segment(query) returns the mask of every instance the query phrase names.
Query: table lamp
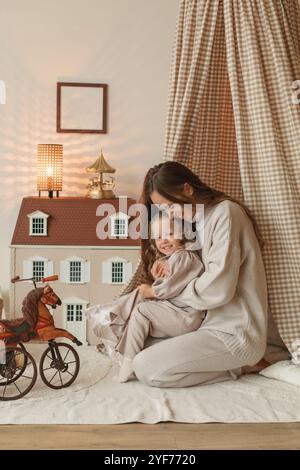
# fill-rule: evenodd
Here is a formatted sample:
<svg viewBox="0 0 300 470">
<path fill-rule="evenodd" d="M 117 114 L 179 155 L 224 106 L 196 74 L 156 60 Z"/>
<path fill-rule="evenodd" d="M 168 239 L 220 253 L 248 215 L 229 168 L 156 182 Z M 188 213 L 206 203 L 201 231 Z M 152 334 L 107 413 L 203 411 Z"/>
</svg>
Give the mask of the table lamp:
<svg viewBox="0 0 300 470">
<path fill-rule="evenodd" d="M 48 191 L 49 198 L 53 198 L 54 190 L 56 193 L 56 197 L 59 197 L 59 193 L 62 189 L 63 160 L 63 145 L 57 144 L 38 144 L 37 149 L 37 188 L 40 198 L 41 194 L 41 191 Z"/>
</svg>

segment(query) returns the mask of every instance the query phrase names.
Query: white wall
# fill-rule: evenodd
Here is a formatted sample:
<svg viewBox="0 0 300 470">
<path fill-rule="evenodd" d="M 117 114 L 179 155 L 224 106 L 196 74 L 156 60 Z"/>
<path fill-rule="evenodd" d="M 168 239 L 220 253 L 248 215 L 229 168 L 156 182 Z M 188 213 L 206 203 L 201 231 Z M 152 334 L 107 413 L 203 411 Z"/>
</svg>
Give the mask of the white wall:
<svg viewBox="0 0 300 470">
<path fill-rule="evenodd" d="M 8 307 L 9 269 L 9 245 L 22 196 L 36 195 L 36 144 L 41 143 L 64 143 L 64 190 L 62 195 L 84 195 L 88 179 L 84 171 L 85 167 L 93 162 L 102 147 L 109 163 L 117 169 L 117 193 L 138 196 L 143 176 L 147 168 L 161 160 L 163 149 L 169 73 L 173 40 L 179 0 L 0 0 L 0 78 L 6 82 L 8 104 L 0 106 L 0 284 L 4 291 L 6 308 Z M 108 135 L 96 135 L 56 134 L 56 81 L 68 81 L 106 82 L 109 86 L 108 117 Z"/>
</svg>

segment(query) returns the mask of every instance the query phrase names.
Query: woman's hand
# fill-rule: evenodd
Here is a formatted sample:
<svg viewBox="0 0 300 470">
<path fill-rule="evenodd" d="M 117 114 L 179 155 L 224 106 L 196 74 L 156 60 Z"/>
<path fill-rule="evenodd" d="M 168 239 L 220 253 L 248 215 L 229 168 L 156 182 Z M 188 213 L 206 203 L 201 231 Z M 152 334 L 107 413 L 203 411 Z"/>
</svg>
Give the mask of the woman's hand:
<svg viewBox="0 0 300 470">
<path fill-rule="evenodd" d="M 141 284 L 139 287 L 139 291 L 143 298 L 147 299 L 148 298 L 154 298 L 155 296 L 154 290 L 153 289 L 151 285 L 147 284 Z"/>
<path fill-rule="evenodd" d="M 168 263 L 165 261 L 156 260 L 153 264 L 153 265 L 151 269 L 151 273 L 154 279 L 162 278 L 167 276 L 169 273 Z"/>
</svg>

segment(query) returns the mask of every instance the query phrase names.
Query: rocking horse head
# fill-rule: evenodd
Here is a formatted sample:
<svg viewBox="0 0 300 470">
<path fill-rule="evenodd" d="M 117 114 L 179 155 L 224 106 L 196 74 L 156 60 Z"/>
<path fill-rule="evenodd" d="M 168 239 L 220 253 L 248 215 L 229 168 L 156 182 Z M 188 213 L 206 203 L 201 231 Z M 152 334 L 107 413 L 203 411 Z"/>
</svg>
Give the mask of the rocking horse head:
<svg viewBox="0 0 300 470">
<path fill-rule="evenodd" d="M 39 311 L 38 306 L 41 301 L 44 305 L 48 305 L 55 309 L 57 305 L 61 305 L 61 301 L 59 297 L 55 294 L 52 288 L 48 285 L 42 287 L 36 288 L 30 291 L 24 299 L 22 306 L 22 311 L 24 318 L 30 325 L 34 329 L 37 323 L 39 316 Z"/>
<path fill-rule="evenodd" d="M 48 305 L 55 309 L 58 304 L 59 306 L 62 304 L 61 300 L 55 293 L 52 288 L 48 285 L 47 285 L 41 289 L 43 289 L 42 295 L 40 299 L 43 304 Z"/>
</svg>

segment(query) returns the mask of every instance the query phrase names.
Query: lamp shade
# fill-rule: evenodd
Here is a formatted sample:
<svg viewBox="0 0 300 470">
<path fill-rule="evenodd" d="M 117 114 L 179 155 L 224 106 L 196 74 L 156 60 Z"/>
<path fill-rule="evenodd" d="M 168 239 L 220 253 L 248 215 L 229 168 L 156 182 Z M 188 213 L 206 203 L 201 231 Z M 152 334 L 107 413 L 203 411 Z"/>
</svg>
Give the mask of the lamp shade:
<svg viewBox="0 0 300 470">
<path fill-rule="evenodd" d="M 47 191 L 52 194 L 54 190 L 57 192 L 62 190 L 63 162 L 63 145 L 57 144 L 38 144 L 37 149 L 37 191 Z"/>
</svg>

